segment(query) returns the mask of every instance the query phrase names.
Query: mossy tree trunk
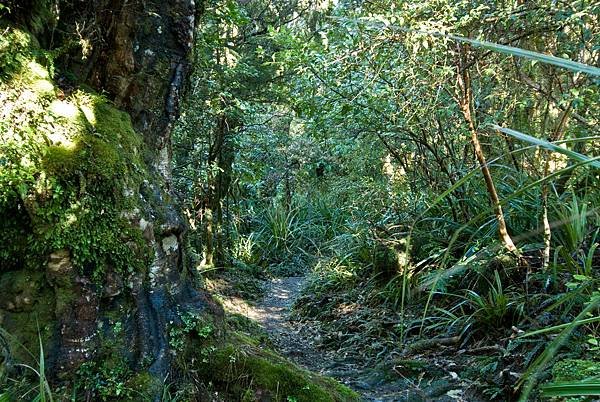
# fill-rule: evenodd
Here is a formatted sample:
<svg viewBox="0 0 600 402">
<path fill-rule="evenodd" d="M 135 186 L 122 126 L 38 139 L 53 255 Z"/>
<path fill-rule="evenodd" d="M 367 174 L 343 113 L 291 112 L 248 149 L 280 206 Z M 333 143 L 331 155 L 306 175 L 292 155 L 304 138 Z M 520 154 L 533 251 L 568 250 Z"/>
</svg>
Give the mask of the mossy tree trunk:
<svg viewBox="0 0 600 402">
<path fill-rule="evenodd" d="M 86 85 L 107 96 L 116 106 L 130 115 L 133 127 L 144 140 L 142 169 L 139 188 L 128 188 L 114 182 L 114 194 L 126 194 L 132 207 L 120 213 L 143 238 L 152 256 L 146 268 L 116 273 L 110 266 L 78 266 L 68 245 L 50 253 L 45 277 L 37 278 L 54 291 L 54 313 L 48 324 L 56 323 L 45 347 L 53 373 L 68 378 L 81 364 L 94 358 L 95 353 L 107 346 L 99 328 L 117 322 L 125 335 L 120 341 L 121 351 L 129 366 L 136 371 L 148 371 L 161 383 L 174 366 L 169 337 L 169 328 L 180 323 L 182 312 L 221 314 L 219 309 L 206 294 L 194 288 L 182 254 L 186 226 L 171 197 L 171 130 L 178 116 L 178 105 L 185 90 L 198 6 L 191 0 L 131 0 L 51 1 L 8 1 L 10 24 L 21 26 L 33 33 L 40 44 L 60 55 L 55 61 L 57 75 L 53 79 L 60 88 L 61 96 L 69 96 L 75 89 Z M 92 192 L 92 179 L 81 173 L 84 192 Z M 127 148 L 114 141 L 105 145 L 115 147 L 111 152 L 126 152 Z M 15 273 L 15 269 L 7 272 L 0 266 L 0 283 Z M 16 324 L 10 331 L 18 338 L 22 336 Z M 91 272 L 104 272 L 101 278 L 91 276 Z M 119 243 L 131 244 L 123 234 Z M 39 24 L 45 18 L 53 23 Z M 96 113 L 96 118 L 101 121 L 105 117 Z M 33 307 L 26 314 L 37 313 Z M 108 255 L 117 250 L 107 250 Z M 136 155 L 124 155 L 133 159 Z"/>
</svg>

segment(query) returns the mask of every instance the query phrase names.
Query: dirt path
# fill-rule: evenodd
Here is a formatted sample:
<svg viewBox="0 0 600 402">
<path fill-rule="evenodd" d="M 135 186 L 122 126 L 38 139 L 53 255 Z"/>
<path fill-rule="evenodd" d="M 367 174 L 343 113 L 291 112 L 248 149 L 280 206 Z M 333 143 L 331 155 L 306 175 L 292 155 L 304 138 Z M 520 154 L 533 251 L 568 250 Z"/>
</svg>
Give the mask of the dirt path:
<svg viewBox="0 0 600 402">
<path fill-rule="evenodd" d="M 307 277 L 297 277 L 275 278 L 265 284 L 265 297 L 254 306 L 239 298 L 230 298 L 224 301 L 225 308 L 233 312 L 244 315 L 258 323 L 264 328 L 277 351 L 302 367 L 315 372 L 335 378 L 361 394 L 363 400 L 374 402 L 427 401 L 460 401 L 466 399 L 447 395 L 444 383 L 441 390 L 430 386 L 425 389 L 406 378 L 390 382 L 382 380 L 381 373 L 371 367 L 368 362 L 355 356 L 342 356 L 335 351 L 319 349 L 320 339 L 317 323 L 299 322 L 290 319 L 291 307 L 300 294 Z"/>
<path fill-rule="evenodd" d="M 245 300 L 238 297 L 229 297 L 222 301 L 226 309 L 232 312 L 244 315 L 261 325 L 267 333 L 276 350 L 300 365 L 312 371 L 321 372 L 329 365 L 329 357 L 317 348 L 319 338 L 317 329 L 313 326 L 298 323 L 290 320 L 291 307 L 300 294 L 306 282 L 306 276 L 296 277 L 275 278 L 265 283 L 265 296 L 261 301 L 255 304 L 250 304 Z"/>
<path fill-rule="evenodd" d="M 315 324 L 290 320 L 291 309 L 294 303 L 299 296 L 307 280 L 306 276 L 298 277 L 274 278 L 268 283 L 264 299 L 253 309 L 251 318 L 257 321 L 264 327 L 275 347 L 279 352 L 306 369 L 336 378 L 357 391 L 368 401 L 377 401 L 382 399 L 373 397 L 362 389 L 359 378 L 361 374 L 355 364 L 338 359 L 335 352 L 319 349 L 320 339 L 319 332 Z"/>
</svg>

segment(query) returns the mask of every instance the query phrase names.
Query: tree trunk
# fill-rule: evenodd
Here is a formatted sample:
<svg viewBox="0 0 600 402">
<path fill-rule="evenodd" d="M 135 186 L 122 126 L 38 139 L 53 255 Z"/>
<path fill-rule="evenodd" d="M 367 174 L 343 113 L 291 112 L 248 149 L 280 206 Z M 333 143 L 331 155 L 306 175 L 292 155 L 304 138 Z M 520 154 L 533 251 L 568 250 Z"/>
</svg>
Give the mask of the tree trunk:
<svg viewBox="0 0 600 402">
<path fill-rule="evenodd" d="M 181 312 L 205 313 L 218 316 L 223 314 L 209 296 L 193 287 L 182 257 L 186 226 L 171 197 L 171 132 L 178 115 L 178 104 L 185 90 L 197 11 L 194 0 L 108 0 L 80 1 L 58 1 L 55 18 L 59 26 L 55 33 L 51 24 L 44 29 L 28 29 L 36 34 L 42 44 L 49 43 L 55 48 L 68 43 L 77 32 L 90 46 L 86 54 L 69 52 L 56 62 L 60 70 L 73 72 L 79 83 L 85 83 L 97 91 L 106 94 L 116 106 L 130 114 L 133 126 L 145 142 L 144 162 L 146 166 L 145 179 L 139 189 L 115 188 L 115 192 L 130 193 L 133 200 L 139 200 L 139 208 L 122 212 L 134 227 L 138 227 L 153 256 L 147 269 L 121 276 L 105 269 L 108 273 L 99 287 L 85 271 L 74 266 L 69 249 L 57 250 L 50 255 L 45 279 L 56 300 L 52 322 L 57 323 L 44 349 L 48 356 L 49 372 L 64 378 L 71 376 L 80 365 L 93 359 L 98 351 L 105 347 L 99 328 L 116 320 L 122 325 L 125 336 L 120 341 L 128 365 L 137 371 L 148 371 L 159 385 L 174 368 L 168 328 L 181 323 Z M 35 18 L 39 18 L 39 2 L 19 2 L 8 3 L 14 11 L 10 16 L 16 23 L 31 27 Z M 69 291 L 70 303 L 60 303 L 60 292 Z M 9 328 L 18 339 L 21 335 L 20 328 Z M 0 283 L 7 273 L 0 269 Z M 0 322 L 5 308 L 0 305 Z"/>
<path fill-rule="evenodd" d="M 542 257 L 542 269 L 547 269 L 550 263 L 551 239 L 552 232 L 548 216 L 548 202 L 549 186 L 548 182 L 543 182 L 541 193 L 543 213 L 542 215 L 544 248 Z M 554 131 L 549 140 L 553 142 L 561 139 L 566 128 L 571 108 L 569 107 L 562 112 L 559 120 L 555 127 Z M 545 160 L 544 163 L 543 177 L 549 176 L 547 175 L 551 173 L 550 161 L 552 157 L 552 153 L 545 151 L 541 151 Z"/>
<path fill-rule="evenodd" d="M 467 123 L 475 153 L 477 159 L 485 181 L 487 191 L 498 223 L 499 237 L 504 247 L 511 252 L 516 252 L 517 248 L 508 232 L 501 204 L 479 140 L 474 118 L 472 112 L 472 91 L 469 73 L 467 69 L 463 67 L 467 64 L 464 63 L 465 53 L 464 47 L 459 47 L 460 62 L 458 64 L 458 85 L 460 92 L 458 102 L 464 117 Z"/>
<path fill-rule="evenodd" d="M 234 152 L 231 137 L 237 123 L 234 119 L 230 120 L 225 114 L 219 118 L 213 142 L 209 152 L 207 164 L 209 168 L 207 204 L 205 214 L 206 218 L 204 228 L 204 235 L 206 243 L 205 252 L 205 265 L 221 267 L 226 264 L 226 238 L 223 232 L 224 222 L 224 216 L 223 203 L 229 193 L 231 182 L 231 171 L 234 158 Z"/>
</svg>

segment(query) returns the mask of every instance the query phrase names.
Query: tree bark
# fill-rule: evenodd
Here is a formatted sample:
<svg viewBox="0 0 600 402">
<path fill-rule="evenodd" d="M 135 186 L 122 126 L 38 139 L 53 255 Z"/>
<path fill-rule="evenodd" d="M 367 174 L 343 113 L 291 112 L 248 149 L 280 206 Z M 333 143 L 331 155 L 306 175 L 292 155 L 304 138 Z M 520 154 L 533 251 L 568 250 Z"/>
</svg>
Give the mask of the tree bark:
<svg viewBox="0 0 600 402">
<path fill-rule="evenodd" d="M 543 182 L 541 193 L 543 211 L 542 215 L 544 248 L 542 258 L 542 268 L 546 270 L 550 262 L 551 240 L 551 228 L 548 216 L 548 202 L 549 186 L 548 182 Z M 567 107 L 561 114 L 561 116 L 549 141 L 556 141 L 561 139 L 566 128 L 571 108 Z M 543 175 L 544 178 L 550 174 L 550 159 L 553 155 L 548 151 L 542 151 L 542 155 L 545 157 Z"/>
<path fill-rule="evenodd" d="M 516 252 L 517 249 L 508 231 L 500 201 L 490 172 L 480 143 L 474 117 L 472 113 L 472 107 L 473 103 L 470 77 L 467 69 L 464 68 L 465 62 L 465 48 L 459 45 L 459 58 L 457 79 L 460 92 L 458 98 L 458 102 L 468 127 L 475 153 L 477 159 L 485 181 L 486 187 L 498 224 L 499 237 L 504 247 L 511 252 Z"/>
<path fill-rule="evenodd" d="M 55 308 L 56 332 L 52 342 L 44 347 L 48 355 L 49 372 L 54 376 L 69 377 L 82 363 L 92 360 L 103 341 L 97 334 L 102 323 L 111 322 L 117 314 L 124 328 L 126 346 L 121 352 L 132 368 L 138 371 L 148 371 L 160 384 L 175 367 L 169 339 L 169 327 L 181 324 L 181 313 L 187 311 L 221 316 L 222 312 L 206 293 L 195 288 L 190 281 L 190 273 L 184 265 L 183 248 L 186 227 L 171 193 L 171 132 L 178 116 L 178 106 L 186 88 L 197 10 L 194 0 L 77 0 L 56 2 L 58 32 L 34 31 L 40 43 L 53 43 L 54 49 L 71 40 L 76 33 L 89 42 L 91 49 L 87 58 L 81 53 L 70 52 L 55 62 L 61 70 L 73 72 L 78 81 L 109 97 L 117 107 L 129 113 L 134 128 L 142 136 L 146 146 L 144 158 L 147 169 L 144 182 L 139 189 L 117 188 L 118 192 L 132 191 L 141 207 L 131 211 L 123 211 L 133 226 L 138 226 L 153 255 L 152 263 L 142 272 L 133 272 L 122 278 L 108 275 L 99 288 L 93 280 L 73 267 L 68 251 L 58 250 L 49 257 L 46 280 L 57 295 L 61 287 L 67 287 L 72 294 L 72 303 Z M 14 2 L 14 23 L 27 26 L 29 20 L 39 17 L 29 12 L 38 2 L 28 0 L 22 3 Z"/>
<path fill-rule="evenodd" d="M 223 114 L 219 119 L 215 132 L 214 140 L 210 148 L 207 163 L 209 170 L 207 200 L 204 213 L 205 218 L 204 231 L 204 237 L 206 242 L 204 263 L 208 266 L 223 267 L 226 262 L 226 237 L 223 232 L 224 216 L 223 204 L 230 190 L 231 180 L 231 171 L 234 158 L 234 151 L 231 136 L 237 125 L 236 121 Z"/>
</svg>

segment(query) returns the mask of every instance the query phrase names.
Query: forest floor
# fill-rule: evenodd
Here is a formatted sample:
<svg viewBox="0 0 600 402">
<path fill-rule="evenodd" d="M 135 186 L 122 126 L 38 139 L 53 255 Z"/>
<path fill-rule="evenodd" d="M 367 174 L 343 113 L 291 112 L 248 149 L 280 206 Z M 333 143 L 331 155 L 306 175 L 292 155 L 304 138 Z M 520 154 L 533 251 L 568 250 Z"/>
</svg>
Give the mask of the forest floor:
<svg viewBox="0 0 600 402">
<path fill-rule="evenodd" d="M 240 279 L 221 278 L 220 297 L 224 307 L 230 314 L 239 314 L 260 325 L 268 336 L 272 348 L 305 369 L 335 378 L 360 394 L 365 401 L 479 401 L 468 389 L 470 385 L 461 380 L 452 370 L 454 362 L 436 359 L 426 362 L 420 361 L 416 364 L 425 364 L 427 367 L 418 367 L 419 375 L 414 375 L 413 368 L 409 366 L 417 361 L 410 359 L 397 359 L 392 363 L 382 364 L 356 350 L 352 352 L 338 350 L 330 345 L 323 345 L 323 328 L 317 320 L 298 319 L 293 313 L 294 302 L 299 298 L 308 280 L 308 276 L 290 276 L 263 280 L 260 295 L 254 294 L 250 297 L 242 292 L 223 291 L 223 283 Z M 233 283 L 234 288 L 240 283 Z"/>
</svg>

